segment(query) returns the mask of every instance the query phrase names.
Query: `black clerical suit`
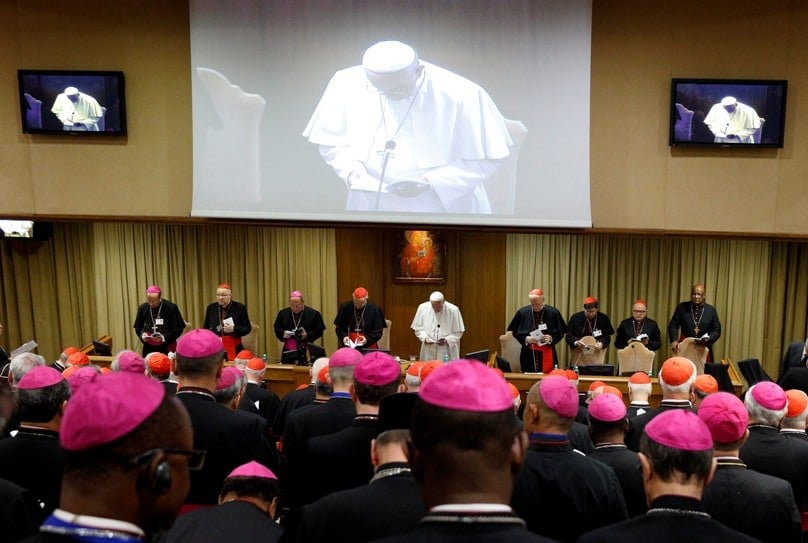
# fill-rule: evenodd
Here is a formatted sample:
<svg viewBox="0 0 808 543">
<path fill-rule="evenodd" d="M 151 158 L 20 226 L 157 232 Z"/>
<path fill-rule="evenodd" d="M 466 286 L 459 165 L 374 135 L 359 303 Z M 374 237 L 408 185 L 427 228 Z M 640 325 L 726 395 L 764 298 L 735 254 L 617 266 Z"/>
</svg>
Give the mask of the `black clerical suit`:
<svg viewBox="0 0 808 543">
<path fill-rule="evenodd" d="M 710 335 L 706 342 L 706 346 L 711 348 L 721 335 L 721 326 L 716 309 L 711 305 L 704 303 L 699 307 L 689 301 L 685 301 L 678 304 L 672 316 L 668 326 L 668 336 L 671 343 L 686 338 L 700 338 L 705 334 Z"/>
<path fill-rule="evenodd" d="M 378 342 L 381 337 L 386 324 L 384 315 L 380 307 L 368 301 L 363 309 L 356 310 L 352 300 L 341 304 L 334 322 L 335 330 L 340 346 L 344 346 L 344 338 L 357 331 L 366 338 L 365 348 L 369 348 Z"/>
<path fill-rule="evenodd" d="M 190 416 L 194 432 L 194 448 L 207 450 L 205 463 L 201 470 L 191 472 L 191 488 L 185 503 L 192 504 L 216 504 L 221 486 L 227 475 L 238 466 L 254 460 L 274 470 L 278 470 L 279 460 L 274 445 L 267 440 L 261 418 L 241 411 L 235 411 L 216 403 L 212 395 L 196 388 L 180 388 L 177 393 L 177 398 L 183 403 Z"/>
<path fill-rule="evenodd" d="M 273 392 L 261 387 L 258 383 L 248 382 L 246 386 L 243 401 L 245 400 L 255 407 L 258 414 L 262 416 L 271 425 L 276 417 L 280 402 L 279 397 Z"/>
<path fill-rule="evenodd" d="M 0 479 L 0 527 L 2 527 L 2 540 L 9 543 L 19 541 L 36 532 L 41 521 L 41 513 L 36 499 L 32 497 L 28 490 L 4 479 Z"/>
<path fill-rule="evenodd" d="M 702 497 L 703 509 L 714 518 L 729 527 L 767 543 L 799 543 L 802 538 L 801 522 L 791 486 L 787 481 L 749 469 L 739 458 L 717 456 L 717 469 L 711 482 L 705 486 Z"/>
<path fill-rule="evenodd" d="M 647 503 L 643 483 L 638 453 L 630 450 L 622 443 L 601 443 L 595 445 L 593 452 L 586 454 L 590 458 L 599 461 L 611 467 L 617 476 L 622 489 L 629 518 L 645 513 L 647 509 Z"/>
<path fill-rule="evenodd" d="M 233 351 L 231 352 L 227 349 L 227 345 L 225 342 L 225 350 L 228 351 L 228 358 L 232 360 L 243 348 L 241 338 L 251 332 L 252 325 L 245 305 L 235 301 L 231 301 L 227 306 L 223 307 L 217 302 L 212 303 L 207 306 L 204 319 L 203 328 L 211 331 L 218 336 L 232 338 L 233 346 Z M 234 325 L 233 332 L 227 333 L 223 332 L 223 326 L 222 322 L 228 318 L 232 318 Z"/>
<path fill-rule="evenodd" d="M 622 321 L 618 327 L 614 344 L 616 349 L 622 349 L 628 346 L 630 340 L 642 334 L 648 335 L 648 342 L 645 346 L 652 351 L 658 351 L 661 347 L 661 332 L 657 322 L 651 319 L 647 318 L 638 323 L 635 319 L 630 317 Z"/>
<path fill-rule="evenodd" d="M 586 336 L 590 336 L 603 345 L 603 349 L 607 348 L 611 341 L 611 336 L 615 331 L 607 314 L 598 311 L 592 319 L 587 318 L 585 311 L 581 311 L 572 315 L 569 320 L 568 327 L 568 331 L 565 340 L 571 349 L 575 348 L 575 342 Z"/>
<path fill-rule="evenodd" d="M 749 424 L 749 437 L 740 450 L 740 458 L 750 469 L 786 480 L 791 484 L 797 506 L 800 511 L 808 511 L 808 464 L 806 460 L 808 456 L 808 443 L 800 440 L 788 438 L 779 433 L 778 428 L 763 425 Z"/>
<path fill-rule="evenodd" d="M 318 340 L 322 337 L 325 330 L 325 325 L 320 312 L 305 305 L 303 309 L 299 314 L 294 314 L 289 306 L 279 311 L 274 322 L 274 332 L 277 339 L 282 342 L 286 342 L 289 338 L 284 338 L 284 331 L 296 332 L 299 328 L 303 328 L 306 332 L 306 339 L 299 342 L 305 350 L 309 342 L 314 342 Z"/>
<path fill-rule="evenodd" d="M 657 543 L 750 543 L 759 541 L 725 526 L 705 513 L 700 500 L 682 496 L 667 495 L 656 498 L 650 505 L 646 514 L 586 533 L 579 539 L 579 543 L 597 543 L 638 542 L 645 541 Z"/>
<path fill-rule="evenodd" d="M 284 529 L 274 522 L 267 512 L 252 503 L 246 501 L 234 500 L 209 508 L 198 509 L 179 516 L 174 523 L 171 529 L 155 538 L 153 543 L 219 543 L 229 541 L 238 541 L 238 543 L 274 543 L 279 541 Z"/>
<path fill-rule="evenodd" d="M 794 367 L 801 368 L 805 368 L 808 363 L 808 355 L 805 354 L 805 342 L 791 342 L 787 348 L 780 366 L 777 382 L 780 383 L 783 378 L 789 369 Z"/>
<path fill-rule="evenodd" d="M 457 511 L 443 511 L 427 514 L 421 521 L 417 529 L 407 534 L 377 540 L 375 543 L 440 543 L 466 541 L 472 541 L 476 543 L 552 543 L 552 540 L 526 530 L 524 521 L 512 513 L 469 512 L 464 508 Z"/>
<path fill-rule="evenodd" d="M 277 410 L 273 425 L 272 426 L 274 434 L 279 438 L 283 436 L 285 429 L 286 420 L 289 414 L 299 408 L 312 404 L 315 398 L 315 384 L 310 384 L 302 389 L 291 391 L 284 395 Z"/>
<path fill-rule="evenodd" d="M 373 468 L 370 458 L 370 443 L 377 435 L 378 415 L 356 415 L 351 425 L 336 432 L 311 438 L 308 442 L 306 455 L 307 463 L 311 466 L 328 466 L 329 476 L 315 479 L 309 487 L 306 502 L 310 503 L 333 492 L 357 487 L 366 484 L 373 477 Z"/>
<path fill-rule="evenodd" d="M 584 532 L 628 518 L 621 487 L 613 469 L 574 450 L 566 436 L 542 434 L 531 434 L 530 443 L 522 469 L 515 478 L 511 505 L 519 516 L 526 521 L 528 530 L 563 542 L 574 542 Z"/>
<path fill-rule="evenodd" d="M 143 344 L 142 352 L 143 357 L 152 352 L 160 352 L 165 354 L 176 349 L 176 342 L 182 333 L 186 325 L 178 306 L 166 299 L 161 299 L 160 304 L 155 308 L 151 308 L 147 301 L 139 305 L 133 327 L 138 337 Z M 151 334 L 155 332 L 161 333 L 164 338 L 164 343 L 157 345 L 152 345 L 143 341 L 142 336 L 144 332 Z"/>
<path fill-rule="evenodd" d="M 389 536 L 408 533 L 417 528 L 425 510 L 419 490 L 406 463 L 393 463 L 380 465 L 372 481 L 356 488 L 335 492 L 303 507 L 301 514 L 301 520 L 295 540 L 299 543 L 362 543 Z"/>
<path fill-rule="evenodd" d="M 16 484 L 28 490 L 33 498 L 39 501 L 41 505 L 36 521 L 40 523 L 58 506 L 64 465 L 63 453 L 59 443 L 58 432 L 44 429 L 22 426 L 15 436 L 0 441 L 0 478 Z"/>
<path fill-rule="evenodd" d="M 690 402 L 686 400 L 674 400 L 670 399 L 661 401 L 658 407 L 651 407 L 647 408 L 645 413 L 629 419 L 629 428 L 625 437 L 625 443 L 630 450 L 639 451 L 640 440 L 646 426 L 654 417 L 663 412 L 670 409 L 686 409 L 693 410 Z"/>
<path fill-rule="evenodd" d="M 558 360 L 555 345 L 563 338 L 567 331 L 566 323 L 558 310 L 552 306 L 544 305 L 540 311 L 534 311 L 531 305 L 519 308 L 507 328 L 519 343 L 521 347 L 520 356 L 520 365 L 523 372 L 542 372 L 544 353 L 541 348 L 526 344 L 525 341 L 532 331 L 539 330 L 544 334 L 552 337 L 552 341 L 549 347 L 552 353 L 552 362 L 551 367 L 556 367 Z"/>
</svg>

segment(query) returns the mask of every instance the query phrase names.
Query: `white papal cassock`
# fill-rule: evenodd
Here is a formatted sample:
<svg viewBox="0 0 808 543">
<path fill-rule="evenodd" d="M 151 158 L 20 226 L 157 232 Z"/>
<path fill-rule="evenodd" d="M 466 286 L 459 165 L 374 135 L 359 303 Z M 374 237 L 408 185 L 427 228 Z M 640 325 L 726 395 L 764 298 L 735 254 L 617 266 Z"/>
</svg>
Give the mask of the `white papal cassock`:
<svg viewBox="0 0 808 543">
<path fill-rule="evenodd" d="M 442 360 L 444 354 L 448 354 L 450 360 L 459 359 L 459 342 L 465 330 L 461 312 L 457 306 L 445 301 L 441 311 L 436 313 L 432 307 L 431 302 L 427 301 L 419 305 L 411 326 L 418 338 L 422 343 L 420 353 L 420 360 Z M 446 344 L 442 346 L 436 344 L 426 344 L 428 338 L 435 342 L 441 339 L 446 339 Z"/>
</svg>

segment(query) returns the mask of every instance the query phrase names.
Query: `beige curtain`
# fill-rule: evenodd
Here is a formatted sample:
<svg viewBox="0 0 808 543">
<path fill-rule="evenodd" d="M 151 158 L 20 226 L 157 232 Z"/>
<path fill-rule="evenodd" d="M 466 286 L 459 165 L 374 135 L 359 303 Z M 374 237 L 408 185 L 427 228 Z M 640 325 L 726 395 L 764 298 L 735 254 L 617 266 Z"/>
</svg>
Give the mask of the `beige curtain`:
<svg viewBox="0 0 808 543">
<path fill-rule="evenodd" d="M 2 276 L 0 299 L 6 309 L 0 317 L 8 329 L 4 343 L 14 348 L 31 337 L 23 337 L 19 330 L 30 330 L 40 345 L 39 352 L 53 360 L 66 345 L 81 346 L 104 334 L 112 336 L 114 350 L 140 347 L 132 326 L 138 305 L 145 300 L 145 288 L 154 283 L 161 287 L 165 297 L 177 304 L 190 327 L 202 326 L 206 304 L 214 302 L 216 286 L 225 281 L 232 286 L 234 299 L 246 304 L 251 320 L 260 326 L 258 342 L 260 352 L 277 359 L 279 346 L 272 329 L 277 311 L 287 305 L 289 291 L 302 290 L 307 304 L 321 311 L 327 324 L 337 311 L 336 265 L 334 233 L 331 229 L 283 228 L 235 225 L 206 226 L 110 223 L 56 224 L 53 239 L 47 242 L 4 241 L 0 246 L 0 269 Z M 337 348 L 334 334 L 325 333 L 324 345 L 329 352 Z"/>
<path fill-rule="evenodd" d="M 689 298 L 690 287 L 699 281 L 706 285 L 708 303 L 716 306 L 722 325 L 722 337 L 715 345 L 714 357 L 736 360 L 750 357 L 760 359 L 771 376 L 776 377 L 780 354 L 789 341 L 805 338 L 808 282 L 808 274 L 798 272 L 801 266 L 804 271 L 808 254 L 808 244 L 754 240 L 618 236 L 510 234 L 507 243 L 507 322 L 516 310 L 527 303 L 527 292 L 532 288 L 543 288 L 549 304 L 557 307 L 565 318 L 582 309 L 583 298 L 591 294 L 600 300 L 601 311 L 607 314 L 615 327 L 625 318 L 629 317 L 631 304 L 639 297 L 649 304 L 649 316 L 658 322 L 663 334 L 663 347 L 657 355 L 657 365 L 671 354 L 667 346 L 667 323 L 677 303 Z M 565 364 L 571 355 L 563 343 L 558 354 Z M 607 356 L 609 361 L 616 362 L 616 353 L 612 345 Z"/>
</svg>

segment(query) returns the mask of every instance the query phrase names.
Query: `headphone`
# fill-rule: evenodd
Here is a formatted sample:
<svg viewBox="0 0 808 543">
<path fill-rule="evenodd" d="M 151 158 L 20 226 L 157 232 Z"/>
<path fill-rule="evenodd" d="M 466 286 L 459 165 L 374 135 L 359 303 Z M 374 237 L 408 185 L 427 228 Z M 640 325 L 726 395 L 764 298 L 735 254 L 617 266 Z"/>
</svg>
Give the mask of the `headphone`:
<svg viewBox="0 0 808 543">
<path fill-rule="evenodd" d="M 164 494 L 171 486 L 171 467 L 168 461 L 161 461 L 155 468 L 153 473 L 150 478 L 149 485 L 150 489 L 157 494 Z"/>
</svg>

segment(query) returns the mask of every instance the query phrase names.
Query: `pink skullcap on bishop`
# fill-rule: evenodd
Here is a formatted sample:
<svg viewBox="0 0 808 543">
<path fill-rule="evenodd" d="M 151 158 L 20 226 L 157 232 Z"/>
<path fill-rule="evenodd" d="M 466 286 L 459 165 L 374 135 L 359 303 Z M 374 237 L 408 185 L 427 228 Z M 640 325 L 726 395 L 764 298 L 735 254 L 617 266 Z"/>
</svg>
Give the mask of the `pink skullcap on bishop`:
<svg viewBox="0 0 808 543">
<path fill-rule="evenodd" d="M 749 419 L 747 410 L 742 401 L 732 394 L 724 392 L 717 392 L 705 398 L 700 404 L 698 410 L 698 416 L 708 427 L 714 441 L 721 443 L 731 443 L 740 439 L 745 433 Z"/>
<path fill-rule="evenodd" d="M 290 298 L 303 298 L 303 294 L 299 291 L 297 290 L 295 290 L 290 293 Z"/>
<path fill-rule="evenodd" d="M 787 404 L 787 398 L 783 389 L 778 385 L 770 381 L 763 381 L 752 386 L 747 393 L 751 395 L 754 400 L 762 407 L 770 410 L 777 411 L 785 408 Z"/>
<path fill-rule="evenodd" d="M 332 354 L 329 360 L 329 367 L 335 368 L 342 367 L 355 366 L 363 356 L 358 350 L 346 347 L 342 347 Z"/>
<path fill-rule="evenodd" d="M 354 379 L 359 383 L 374 386 L 380 386 L 387 385 L 399 379 L 401 371 L 400 367 L 393 357 L 388 354 L 376 351 L 367 354 L 362 357 L 356 365 L 354 369 Z"/>
<path fill-rule="evenodd" d="M 67 381 L 71 389 L 71 394 L 75 396 L 80 388 L 100 377 L 101 373 L 99 370 L 91 366 L 83 366 L 85 367 L 78 368 L 67 376 Z"/>
<path fill-rule="evenodd" d="M 791 389 L 786 391 L 786 394 L 788 402 L 788 406 L 786 414 L 786 417 L 791 418 L 796 417 L 804 412 L 808 404 L 808 396 L 804 391 L 797 389 Z"/>
<path fill-rule="evenodd" d="M 605 422 L 614 422 L 625 418 L 627 411 L 624 402 L 614 394 L 605 393 L 595 397 L 589 405 L 588 410 L 590 418 Z"/>
<path fill-rule="evenodd" d="M 49 366 L 35 366 L 24 375 L 20 380 L 17 388 L 23 390 L 29 390 L 38 389 L 54 385 L 64 380 L 63 374 Z"/>
<path fill-rule="evenodd" d="M 154 285 L 150 285 L 146 290 L 146 294 L 161 294 L 161 290 L 158 286 Z"/>
<path fill-rule="evenodd" d="M 485 413 L 501 412 L 513 408 L 513 400 L 506 382 L 490 368 L 480 362 L 467 360 L 459 360 L 437 367 L 430 375 L 428 379 L 423 379 L 419 394 L 420 399 L 430 405 L 452 410 Z"/>
<path fill-rule="evenodd" d="M 120 371 L 135 373 L 140 374 L 144 374 L 146 366 L 145 361 L 141 355 L 133 351 L 127 350 L 118 354 L 118 366 Z"/>
<path fill-rule="evenodd" d="M 576 390 L 566 377 L 558 376 L 548 376 L 540 381 L 538 389 L 543 403 L 552 411 L 563 417 L 570 418 L 574 418 L 578 412 L 578 395 Z"/>
<path fill-rule="evenodd" d="M 672 409 L 663 412 L 656 416 L 646 425 L 645 432 L 650 439 L 663 446 L 686 451 L 705 451 L 713 448 L 713 438 L 707 425 L 694 413 L 685 409 Z"/>
<path fill-rule="evenodd" d="M 70 399 L 65 410 L 59 436 L 62 447 L 69 451 L 78 451 L 88 449 L 109 443 L 131 432 L 153 414 L 165 396 L 165 389 L 161 383 L 141 375 L 125 372 L 116 372 L 94 380 L 92 386 L 84 386 Z"/>
<path fill-rule="evenodd" d="M 237 378 L 241 377 L 241 372 L 235 367 L 230 366 L 225 368 L 224 367 L 216 385 L 216 390 L 223 390 L 232 387 L 236 382 Z"/>
<path fill-rule="evenodd" d="M 629 377 L 629 382 L 633 384 L 648 384 L 652 382 L 650 378 L 645 372 L 636 372 Z"/>
<path fill-rule="evenodd" d="M 253 477 L 277 480 L 277 476 L 269 469 L 256 461 L 251 461 L 247 463 L 240 465 L 228 474 L 227 478 L 238 477 Z"/>
<path fill-rule="evenodd" d="M 181 336 L 177 342 L 176 354 L 188 358 L 201 358 L 213 355 L 223 351 L 221 338 L 209 330 L 203 329 L 195 329 Z"/>
<path fill-rule="evenodd" d="M 541 289 L 536 288 L 531 290 L 530 290 L 528 294 L 529 297 L 539 297 L 544 295 L 543 290 Z"/>
<path fill-rule="evenodd" d="M 683 357 L 671 357 L 664 362 L 661 368 L 659 375 L 660 379 L 667 385 L 674 386 L 678 386 L 687 382 L 693 375 L 695 371 L 695 366 L 691 361 Z"/>
<path fill-rule="evenodd" d="M 365 298 L 368 296 L 368 292 L 366 288 L 360 286 L 356 288 L 353 292 L 353 297 L 359 299 Z"/>
</svg>

